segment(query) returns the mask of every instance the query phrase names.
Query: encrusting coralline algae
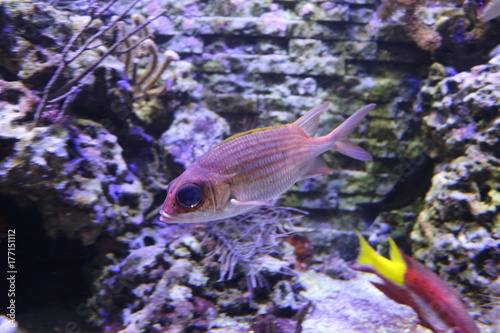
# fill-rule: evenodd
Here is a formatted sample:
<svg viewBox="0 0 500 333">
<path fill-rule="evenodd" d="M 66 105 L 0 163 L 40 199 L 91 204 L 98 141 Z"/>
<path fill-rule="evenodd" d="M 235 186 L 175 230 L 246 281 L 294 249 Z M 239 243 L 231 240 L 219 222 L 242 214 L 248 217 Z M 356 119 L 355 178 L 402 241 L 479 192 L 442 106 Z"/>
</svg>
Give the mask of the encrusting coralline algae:
<svg viewBox="0 0 500 333">
<path fill-rule="evenodd" d="M 498 140 L 500 132 L 499 106 L 500 102 L 500 54 L 493 50 L 491 59 L 486 64 L 473 67 L 470 71 L 450 75 L 443 66 L 436 64 L 432 65 L 430 78 L 420 92 L 420 108 L 423 114 L 424 127 L 429 133 L 429 151 L 440 158 L 440 164 L 436 168 L 431 187 L 426 197 L 423 209 L 418 216 L 416 227 L 411 237 L 415 242 L 415 256 L 447 280 L 458 285 L 463 293 L 474 290 L 470 297 L 479 303 L 489 302 L 489 297 L 498 297 L 500 293 L 500 222 L 498 212 L 500 201 L 500 190 L 499 186 L 500 174 L 500 144 Z"/>
</svg>

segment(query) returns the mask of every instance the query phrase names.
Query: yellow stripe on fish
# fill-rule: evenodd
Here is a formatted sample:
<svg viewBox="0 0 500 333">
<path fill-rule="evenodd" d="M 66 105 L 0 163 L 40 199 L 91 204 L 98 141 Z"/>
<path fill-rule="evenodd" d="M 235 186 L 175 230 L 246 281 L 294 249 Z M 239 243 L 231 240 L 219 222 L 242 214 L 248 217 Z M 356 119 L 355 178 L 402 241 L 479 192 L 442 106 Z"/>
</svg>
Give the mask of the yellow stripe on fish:
<svg viewBox="0 0 500 333">
<path fill-rule="evenodd" d="M 331 171 L 321 158 L 321 154 L 329 150 L 333 150 L 362 161 L 370 161 L 372 158 L 370 154 L 350 141 L 347 137 L 367 114 L 375 108 L 375 104 L 367 105 L 356 112 L 329 134 L 319 137 L 314 137 L 317 129 L 321 113 L 328 107 L 328 102 L 314 108 L 291 124 L 255 129 L 232 136 L 205 154 L 196 161 L 182 174 L 170 183 L 165 201 L 160 211 L 160 220 L 164 222 L 183 223 L 193 223 L 213 221 L 238 215 L 263 205 L 270 205 L 272 200 L 287 190 L 299 180 Z"/>
<path fill-rule="evenodd" d="M 239 133 L 235 134 L 231 136 L 226 139 L 216 147 L 216 148 L 234 139 L 241 137 L 245 135 L 262 131 L 266 130 L 273 129 L 285 126 L 287 125 L 275 125 L 277 126 L 272 126 L 261 128 L 257 128 L 246 131 Z"/>
</svg>

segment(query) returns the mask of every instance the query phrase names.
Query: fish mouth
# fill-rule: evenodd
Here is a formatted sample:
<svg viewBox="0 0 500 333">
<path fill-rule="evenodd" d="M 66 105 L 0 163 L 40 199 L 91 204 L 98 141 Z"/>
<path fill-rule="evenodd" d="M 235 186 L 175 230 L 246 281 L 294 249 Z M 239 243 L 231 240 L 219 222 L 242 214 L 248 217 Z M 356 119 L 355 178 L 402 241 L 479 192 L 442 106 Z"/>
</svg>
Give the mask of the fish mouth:
<svg viewBox="0 0 500 333">
<path fill-rule="evenodd" d="M 170 223 L 174 223 L 179 222 L 175 218 L 164 211 L 162 210 L 159 211 L 160 216 L 159 219 L 161 222 Z"/>
</svg>

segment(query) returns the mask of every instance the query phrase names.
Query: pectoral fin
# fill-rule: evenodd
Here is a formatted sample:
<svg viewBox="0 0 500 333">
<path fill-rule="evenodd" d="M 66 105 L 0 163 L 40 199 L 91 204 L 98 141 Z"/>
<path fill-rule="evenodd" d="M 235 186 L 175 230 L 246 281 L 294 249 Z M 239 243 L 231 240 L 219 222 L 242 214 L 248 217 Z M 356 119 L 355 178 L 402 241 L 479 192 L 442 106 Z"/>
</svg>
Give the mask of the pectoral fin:
<svg viewBox="0 0 500 333">
<path fill-rule="evenodd" d="M 273 206 L 273 203 L 269 201 L 258 200 L 252 201 L 239 201 L 235 199 L 231 199 L 230 201 L 233 205 L 246 206 Z"/>
</svg>

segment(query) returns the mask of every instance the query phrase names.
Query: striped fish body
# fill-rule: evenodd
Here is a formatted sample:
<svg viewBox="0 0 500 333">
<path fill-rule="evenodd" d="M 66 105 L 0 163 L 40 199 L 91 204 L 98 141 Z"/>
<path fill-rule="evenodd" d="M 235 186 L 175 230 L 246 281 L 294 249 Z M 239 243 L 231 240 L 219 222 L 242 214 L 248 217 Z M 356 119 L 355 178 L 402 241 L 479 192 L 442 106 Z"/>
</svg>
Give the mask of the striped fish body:
<svg viewBox="0 0 500 333">
<path fill-rule="evenodd" d="M 199 164 L 207 170 L 214 172 L 220 171 L 226 175 L 232 175 L 227 179 L 231 186 L 232 197 L 243 202 L 260 200 L 267 201 L 274 198 L 288 189 L 296 182 L 306 176 L 316 164 L 310 162 L 316 157 L 330 148 L 327 142 L 321 138 L 310 138 L 302 129 L 292 125 L 287 125 L 245 135 L 234 139 L 216 148 L 199 160 Z"/>
<path fill-rule="evenodd" d="M 246 212 L 259 206 L 269 204 L 271 200 L 287 190 L 297 181 L 316 175 L 331 172 L 319 155 L 327 151 L 333 149 L 360 160 L 371 160 L 371 155 L 348 140 L 347 136 L 354 128 L 375 105 L 369 105 L 358 111 L 330 134 L 316 138 L 312 137 L 316 131 L 320 114 L 327 108 L 328 104 L 323 104 L 313 109 L 294 123 L 286 125 L 254 130 L 231 137 L 195 161 L 183 174 L 171 182 L 165 201 L 160 212 L 160 220 L 164 222 L 184 223 L 189 222 L 205 222 L 227 218 Z"/>
</svg>

